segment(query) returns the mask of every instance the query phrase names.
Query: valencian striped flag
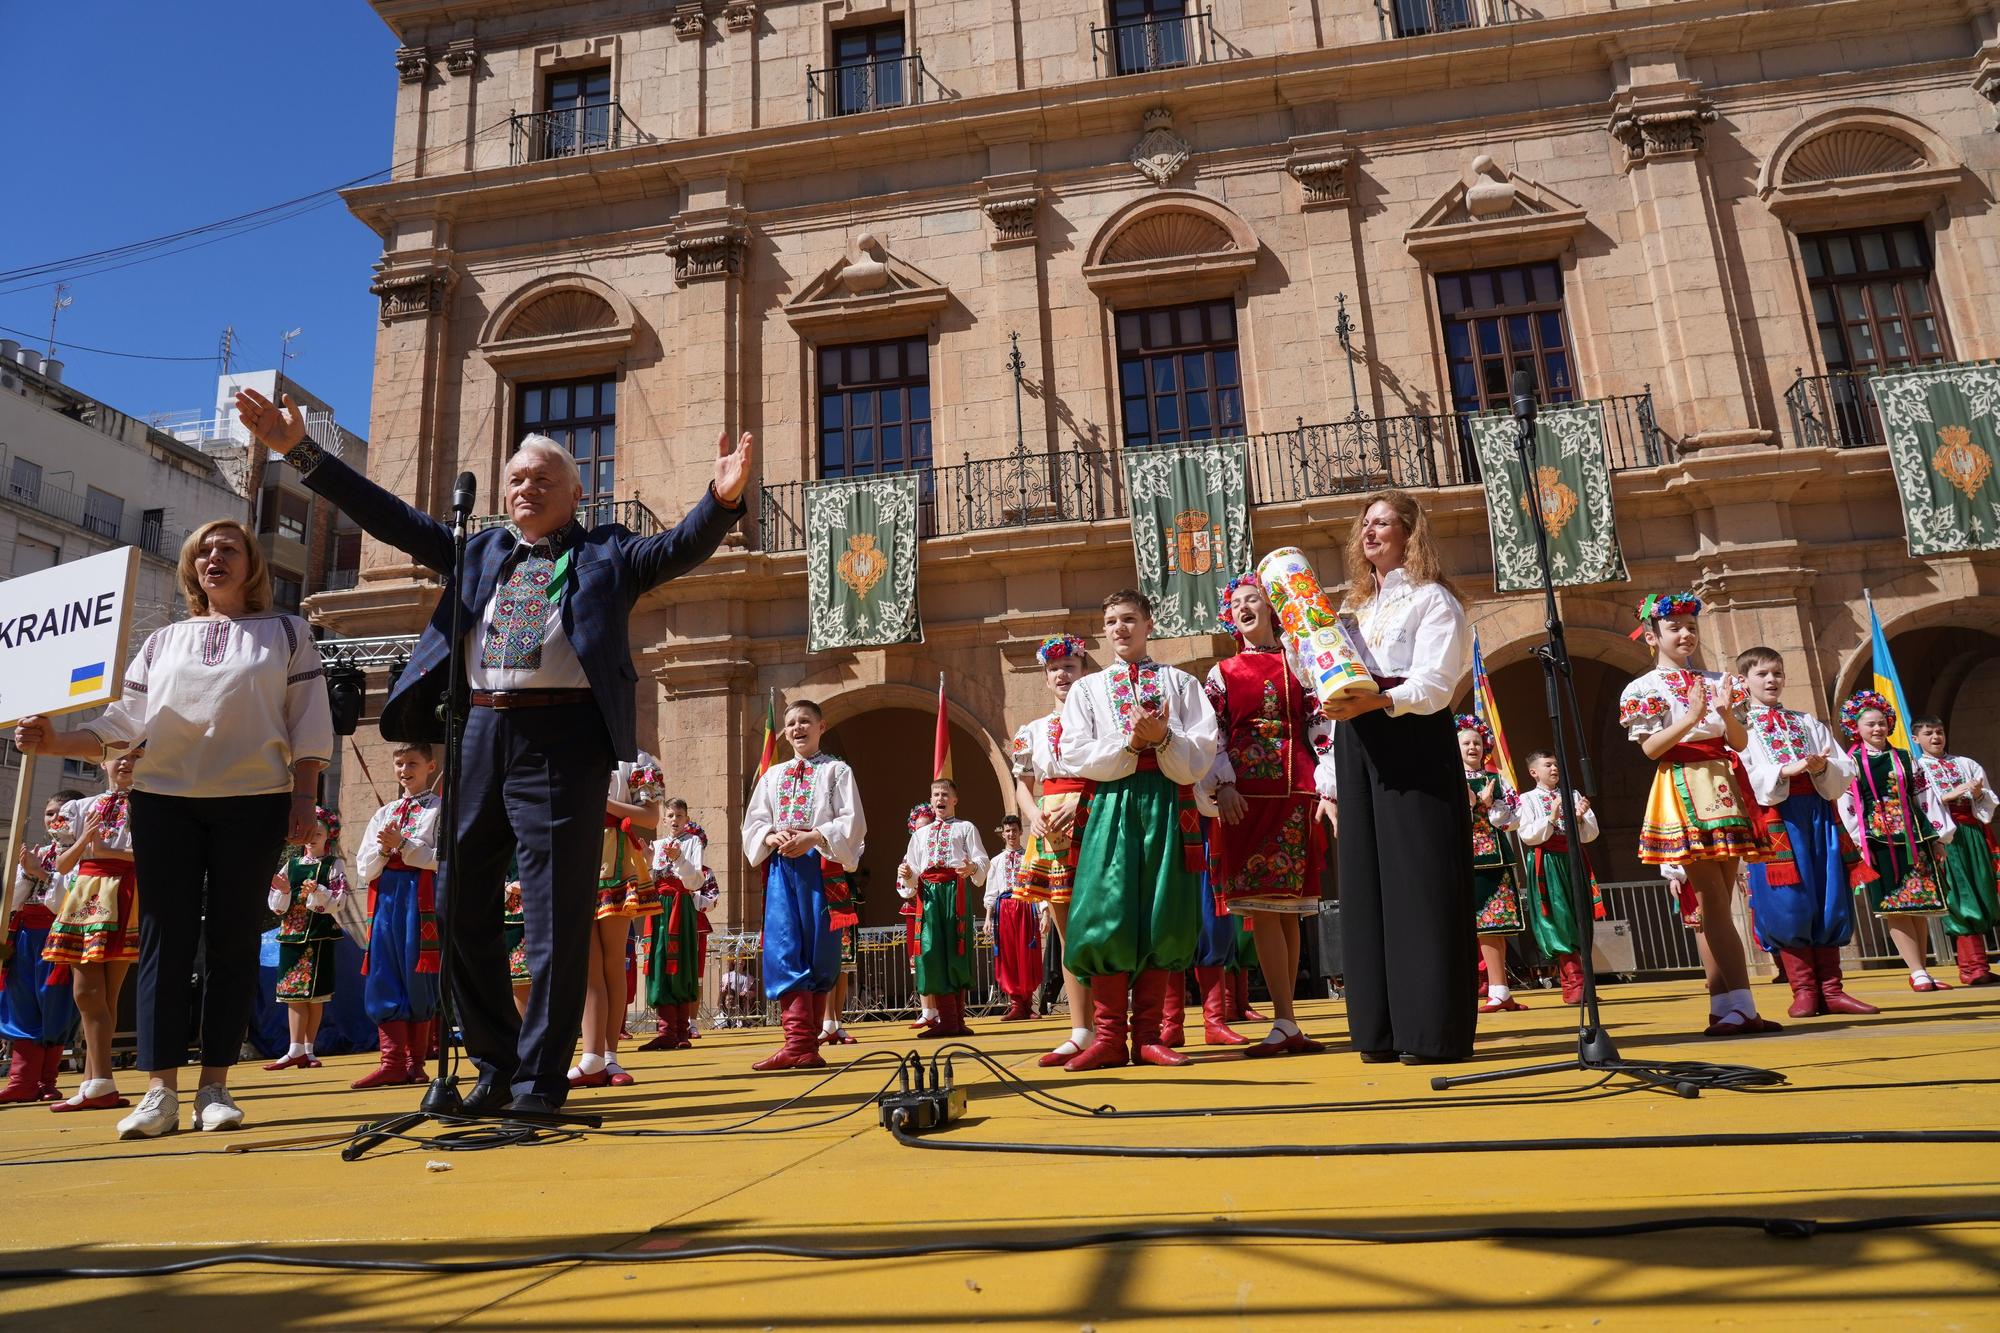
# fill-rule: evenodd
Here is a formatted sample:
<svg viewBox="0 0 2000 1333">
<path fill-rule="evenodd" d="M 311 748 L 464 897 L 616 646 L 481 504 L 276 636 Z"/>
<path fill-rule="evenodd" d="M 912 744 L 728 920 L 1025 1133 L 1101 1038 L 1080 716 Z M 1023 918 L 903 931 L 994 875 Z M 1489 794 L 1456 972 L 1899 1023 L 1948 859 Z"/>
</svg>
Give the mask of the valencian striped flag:
<svg viewBox="0 0 2000 1333">
<path fill-rule="evenodd" d="M 772 767 L 776 757 L 776 725 L 772 695 L 767 691 L 765 718 L 760 757 L 756 775 L 759 779 Z"/>
<path fill-rule="evenodd" d="M 1488 728 L 1492 736 L 1499 774 L 1511 790 L 1519 793 L 1521 789 L 1517 781 L 1489 677 L 1486 671 L 1478 638 L 1475 632 L 1473 650 L 1474 705 L 1475 716 Z"/>
<path fill-rule="evenodd" d="M 1893 661 L 1885 634 L 1869 593 L 1864 589 L 1864 597 L 1867 603 L 1871 628 L 1872 688 L 1890 701 L 1896 712 L 1896 723 L 1890 737 L 1890 744 L 1907 752 L 1911 749 L 1909 734 L 1910 708 Z"/>
<path fill-rule="evenodd" d="M 940 673 L 937 714 L 934 741 L 934 780 L 950 779 L 952 775 L 949 738 L 947 704 L 944 674 Z"/>
</svg>

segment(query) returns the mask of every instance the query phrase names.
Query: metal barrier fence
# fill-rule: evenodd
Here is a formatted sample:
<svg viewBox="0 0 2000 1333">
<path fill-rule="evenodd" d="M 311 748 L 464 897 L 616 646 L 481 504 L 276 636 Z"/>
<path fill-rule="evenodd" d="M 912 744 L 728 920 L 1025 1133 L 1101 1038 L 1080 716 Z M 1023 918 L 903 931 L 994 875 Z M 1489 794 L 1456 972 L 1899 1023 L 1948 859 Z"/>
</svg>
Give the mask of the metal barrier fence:
<svg viewBox="0 0 2000 1333">
<path fill-rule="evenodd" d="M 709 966 L 704 981 L 704 1022 L 710 1026 L 756 1027 L 776 1024 L 778 1007 L 764 998 L 761 968 L 762 944 L 760 932 L 714 933 L 709 940 Z M 887 927 L 864 927 L 857 930 L 856 965 L 844 1012 L 850 1022 L 914 1017 L 918 1007 L 903 926 Z M 973 943 L 973 981 L 967 992 L 968 1015 L 991 1014 L 1005 1007 L 994 981 L 992 940 L 985 922 L 980 922 Z"/>
</svg>

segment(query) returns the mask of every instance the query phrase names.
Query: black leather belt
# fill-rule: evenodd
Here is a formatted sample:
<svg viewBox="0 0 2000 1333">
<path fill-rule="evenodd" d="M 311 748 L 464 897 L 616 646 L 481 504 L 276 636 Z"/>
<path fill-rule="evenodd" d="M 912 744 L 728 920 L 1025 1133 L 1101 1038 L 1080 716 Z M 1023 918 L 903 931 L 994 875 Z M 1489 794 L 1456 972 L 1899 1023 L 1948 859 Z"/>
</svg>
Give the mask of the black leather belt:
<svg viewBox="0 0 2000 1333">
<path fill-rule="evenodd" d="M 495 691 L 471 691 L 469 696 L 472 706 L 502 710 L 545 707 L 592 702 L 595 696 L 589 688 L 551 688 Z"/>
</svg>

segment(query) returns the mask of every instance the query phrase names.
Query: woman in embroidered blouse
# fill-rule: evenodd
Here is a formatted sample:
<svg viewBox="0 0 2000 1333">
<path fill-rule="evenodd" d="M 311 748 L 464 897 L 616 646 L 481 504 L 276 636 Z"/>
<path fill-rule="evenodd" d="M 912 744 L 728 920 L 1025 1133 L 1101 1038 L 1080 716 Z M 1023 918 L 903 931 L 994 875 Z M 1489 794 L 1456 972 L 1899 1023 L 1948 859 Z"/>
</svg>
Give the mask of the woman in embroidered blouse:
<svg viewBox="0 0 2000 1333">
<path fill-rule="evenodd" d="M 96 760 L 146 738 L 146 758 L 136 774 L 130 812 L 133 846 L 141 880 L 137 1063 L 150 1073 L 150 1090 L 119 1126 L 120 1137 L 149 1138 L 178 1129 L 178 1072 L 188 1035 L 196 945 L 205 941 L 204 999 L 200 1022 L 202 1065 L 193 1122 L 203 1130 L 235 1129 L 243 1119 L 226 1086 L 254 1004 L 264 897 L 286 843 L 303 841 L 315 822 L 317 780 L 332 752 L 333 730 L 318 654 L 305 621 L 270 611 L 270 578 L 255 539 L 240 522 L 218 519 L 191 532 L 179 554 L 179 579 L 190 618 L 153 632 L 127 668 L 122 697 L 80 729 L 58 732 L 45 717 L 24 718 L 16 727 L 15 744 L 23 750 Z"/>
<path fill-rule="evenodd" d="M 1476 997 L 1468 984 L 1476 973 L 1470 818 L 1450 707 L 1471 665 L 1471 635 L 1464 611 L 1447 581 L 1421 505 L 1404 491 L 1382 491 L 1367 497 L 1346 547 L 1346 609 L 1355 613 L 1381 692 L 1337 695 L 1323 710 L 1335 723 L 1339 889 L 1342 916 L 1343 968 L 1351 1040 L 1363 1060 L 1425 1063 L 1463 1060 L 1472 1052 Z"/>
</svg>

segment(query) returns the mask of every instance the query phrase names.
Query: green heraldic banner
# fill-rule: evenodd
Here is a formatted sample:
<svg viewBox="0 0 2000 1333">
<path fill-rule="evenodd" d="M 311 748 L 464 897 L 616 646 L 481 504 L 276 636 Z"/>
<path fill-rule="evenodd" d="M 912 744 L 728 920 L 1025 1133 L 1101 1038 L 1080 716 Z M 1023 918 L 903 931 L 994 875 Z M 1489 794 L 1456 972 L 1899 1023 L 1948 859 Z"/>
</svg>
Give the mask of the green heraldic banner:
<svg viewBox="0 0 2000 1333">
<path fill-rule="evenodd" d="M 1222 633 L 1217 611 L 1221 589 L 1233 575 L 1249 570 L 1253 562 L 1247 491 L 1247 446 L 1238 441 L 1190 446 L 1126 449 L 1123 456 L 1140 589 L 1155 603 L 1155 638 Z"/>
<path fill-rule="evenodd" d="M 916 594 L 920 473 L 909 472 L 818 482 L 805 489 L 805 527 L 809 605 L 808 650 L 814 652 L 922 641 Z"/>
<path fill-rule="evenodd" d="M 1904 514 L 1910 556 L 1925 557 L 1963 551 L 2000 549 L 2000 436 L 2000 364 L 1936 366 L 1875 376 L 1869 382 L 1878 408 Z"/>
<path fill-rule="evenodd" d="M 1617 535 L 1611 480 L 1601 410 L 1594 402 L 1543 407 L 1538 415 L 1533 479 L 1549 534 L 1552 573 L 1557 587 L 1582 586 L 1630 580 Z M 1531 506 L 1515 448 L 1517 427 L 1512 415 L 1497 412 L 1468 418 L 1486 493 L 1496 590 L 1503 592 L 1541 589 Z"/>
</svg>

